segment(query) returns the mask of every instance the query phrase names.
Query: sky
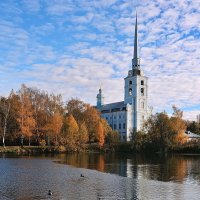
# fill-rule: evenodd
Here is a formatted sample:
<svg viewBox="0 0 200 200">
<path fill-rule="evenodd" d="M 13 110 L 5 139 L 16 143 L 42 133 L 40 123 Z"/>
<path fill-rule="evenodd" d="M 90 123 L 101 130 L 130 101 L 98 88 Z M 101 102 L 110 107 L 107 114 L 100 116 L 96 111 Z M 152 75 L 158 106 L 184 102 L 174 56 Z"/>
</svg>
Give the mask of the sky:
<svg viewBox="0 0 200 200">
<path fill-rule="evenodd" d="M 120 0 L 0 0 L 0 96 L 7 96 L 12 89 L 19 90 L 22 82 L 29 87 L 33 87 L 56 94 L 62 94 L 64 102 L 73 97 L 95 105 L 99 86 L 102 88 L 106 103 L 122 101 L 124 97 L 124 80 L 130 68 L 133 55 L 134 35 L 135 15 L 137 7 L 138 21 L 139 54 L 141 61 L 141 68 L 149 78 L 148 95 L 148 104 L 153 107 L 154 112 L 166 111 L 172 113 L 172 104 L 183 110 L 185 119 L 195 120 L 200 111 L 200 0 L 195 0 Z"/>
</svg>

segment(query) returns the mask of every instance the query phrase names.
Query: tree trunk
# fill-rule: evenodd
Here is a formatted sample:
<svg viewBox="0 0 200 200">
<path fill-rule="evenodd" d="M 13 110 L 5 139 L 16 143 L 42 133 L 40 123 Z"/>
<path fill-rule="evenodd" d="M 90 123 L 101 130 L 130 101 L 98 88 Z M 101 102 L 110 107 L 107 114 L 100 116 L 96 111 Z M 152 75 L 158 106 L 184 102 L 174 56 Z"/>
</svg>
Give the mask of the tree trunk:
<svg viewBox="0 0 200 200">
<path fill-rule="evenodd" d="M 3 135 L 2 139 L 3 145 L 4 149 L 5 147 L 5 138 L 7 126 L 7 121 L 8 115 L 7 113 L 4 120 L 4 124 Z"/>
</svg>

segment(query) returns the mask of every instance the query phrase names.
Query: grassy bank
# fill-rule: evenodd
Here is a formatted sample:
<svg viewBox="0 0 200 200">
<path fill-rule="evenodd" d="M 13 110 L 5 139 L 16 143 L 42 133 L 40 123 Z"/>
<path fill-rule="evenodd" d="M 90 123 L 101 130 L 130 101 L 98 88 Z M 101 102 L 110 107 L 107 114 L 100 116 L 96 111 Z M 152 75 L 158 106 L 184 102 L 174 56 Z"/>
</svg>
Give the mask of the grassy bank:
<svg viewBox="0 0 200 200">
<path fill-rule="evenodd" d="M 70 150 L 63 146 L 22 146 L 24 147 L 16 146 L 6 146 L 5 148 L 1 146 L 0 149 L 0 153 L 4 153 L 23 154 L 30 154 L 51 153 L 55 153 L 76 152 L 95 152 L 110 153 L 114 152 L 121 153 L 132 153 L 130 154 L 139 153 L 158 153 L 160 150 L 152 145 L 148 145 L 138 149 L 131 143 L 127 143 L 123 142 L 125 143 L 120 143 L 113 145 L 104 145 L 104 147 L 101 147 L 96 143 L 84 145 L 81 149 L 78 149 Z M 169 147 L 168 147 L 166 152 L 173 153 L 181 153 L 186 154 L 184 153 L 191 154 L 200 154 L 200 145 L 195 144 L 187 144 L 185 145 Z"/>
<path fill-rule="evenodd" d="M 62 147 L 58 146 L 60 147 L 51 147 L 45 146 L 47 147 L 35 146 L 22 146 L 24 147 L 16 146 L 8 146 L 6 147 L 0 147 L 0 153 L 7 153 L 20 154 L 41 153 L 60 153 L 65 152 L 66 149 Z"/>
<path fill-rule="evenodd" d="M 5 153 L 22 154 L 32 154 L 49 153 L 57 153 L 74 152 L 104 152 L 105 150 L 104 148 L 100 148 L 98 144 L 88 144 L 83 146 L 81 146 L 83 147 L 78 149 L 74 148 L 73 150 L 71 149 L 69 149 L 63 146 L 22 146 L 24 147 L 18 146 L 8 146 L 4 147 L 0 146 L 0 153 Z M 109 149 L 107 146 L 106 149 Z"/>
</svg>

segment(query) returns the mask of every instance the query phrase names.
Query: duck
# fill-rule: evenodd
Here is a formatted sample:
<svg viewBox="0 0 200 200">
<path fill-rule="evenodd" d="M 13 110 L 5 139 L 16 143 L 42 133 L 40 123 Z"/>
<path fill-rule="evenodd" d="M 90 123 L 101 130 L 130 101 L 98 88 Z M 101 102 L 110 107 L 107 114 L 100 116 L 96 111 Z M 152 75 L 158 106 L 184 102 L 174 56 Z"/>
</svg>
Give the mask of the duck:
<svg viewBox="0 0 200 200">
<path fill-rule="evenodd" d="M 83 173 L 82 175 L 81 173 L 80 177 L 84 177 Z"/>
<path fill-rule="evenodd" d="M 53 195 L 52 194 L 51 190 L 49 190 L 48 193 L 49 196 Z"/>
</svg>

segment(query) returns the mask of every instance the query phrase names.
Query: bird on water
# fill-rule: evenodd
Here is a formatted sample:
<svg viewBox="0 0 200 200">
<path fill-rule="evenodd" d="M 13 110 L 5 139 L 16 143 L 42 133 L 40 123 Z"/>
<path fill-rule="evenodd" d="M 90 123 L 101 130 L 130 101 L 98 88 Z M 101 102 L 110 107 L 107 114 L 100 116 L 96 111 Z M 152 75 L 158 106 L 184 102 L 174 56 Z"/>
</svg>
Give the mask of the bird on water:
<svg viewBox="0 0 200 200">
<path fill-rule="evenodd" d="M 84 177 L 83 173 L 82 175 L 81 173 L 80 177 Z"/>
<path fill-rule="evenodd" d="M 51 190 L 49 190 L 48 193 L 49 196 L 53 195 L 52 194 Z"/>
</svg>

